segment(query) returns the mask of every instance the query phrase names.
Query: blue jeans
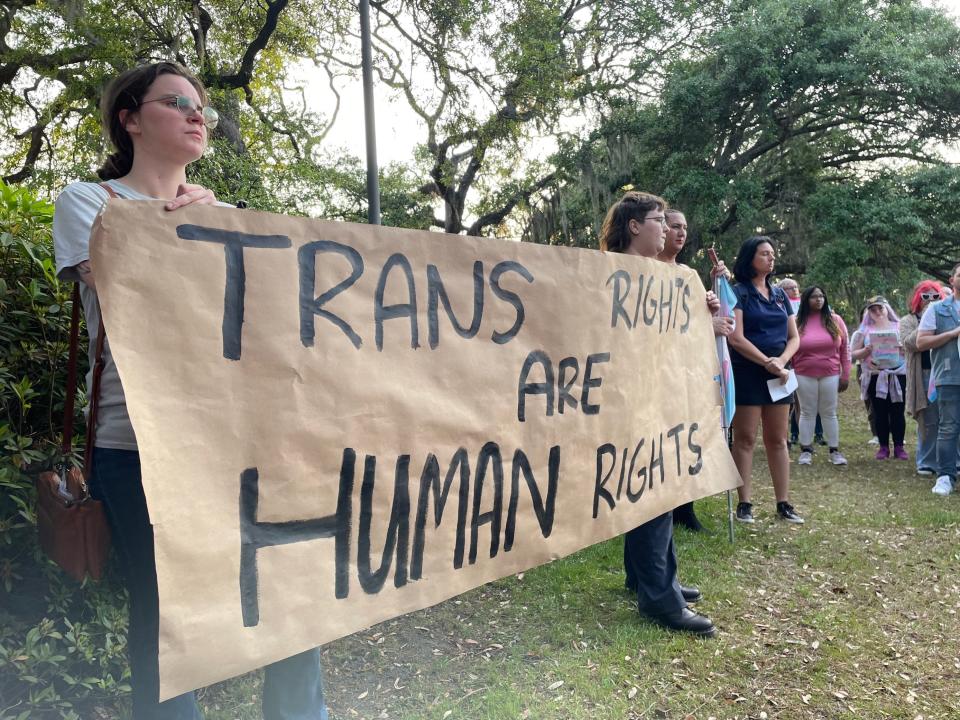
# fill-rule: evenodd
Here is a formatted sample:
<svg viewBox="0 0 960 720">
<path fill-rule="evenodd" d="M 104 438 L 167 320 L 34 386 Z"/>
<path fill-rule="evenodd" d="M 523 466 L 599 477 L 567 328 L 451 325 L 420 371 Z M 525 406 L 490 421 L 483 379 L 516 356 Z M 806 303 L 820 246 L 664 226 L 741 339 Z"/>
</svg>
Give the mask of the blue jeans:
<svg viewBox="0 0 960 720">
<path fill-rule="evenodd" d="M 957 449 L 960 436 L 960 386 L 952 385 L 937 386 L 937 398 L 940 414 L 940 418 L 937 441 L 937 468 L 938 476 L 947 476 L 955 481 L 957 474 Z"/>
<path fill-rule="evenodd" d="M 159 607 L 152 527 L 150 523 L 141 480 L 139 453 L 132 451 L 95 448 L 90 484 L 91 495 L 104 503 L 120 568 L 129 596 L 130 617 L 128 639 L 134 720 L 203 720 L 193 691 L 159 703 L 158 639 L 159 627 Z M 266 667 L 262 706 L 264 720 L 327 720 L 319 660 L 319 649 L 313 649 Z"/>
<path fill-rule="evenodd" d="M 921 413 L 922 423 L 918 423 L 917 448 L 917 469 L 926 468 L 934 470 L 938 467 L 937 458 L 937 443 L 940 413 L 939 400 L 929 404 Z M 923 370 L 924 389 L 928 387 L 930 370 Z M 960 469 L 960 446 L 958 444 L 956 465 Z"/>
</svg>

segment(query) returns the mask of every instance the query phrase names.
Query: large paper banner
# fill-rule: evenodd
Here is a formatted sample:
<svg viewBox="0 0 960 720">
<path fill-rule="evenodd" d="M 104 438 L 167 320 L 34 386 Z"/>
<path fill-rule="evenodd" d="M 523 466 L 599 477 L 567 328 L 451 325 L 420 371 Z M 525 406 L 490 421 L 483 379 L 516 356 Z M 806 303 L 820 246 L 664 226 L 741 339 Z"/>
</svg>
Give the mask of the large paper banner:
<svg viewBox="0 0 960 720">
<path fill-rule="evenodd" d="M 686 501 L 736 487 L 740 481 L 719 429 L 718 368 L 704 288 L 694 272 L 645 259 L 590 251 L 330 222 L 213 207 L 164 212 L 161 202 L 110 201 L 93 234 L 92 253 L 105 323 L 139 444 L 144 486 L 154 529 L 160 601 L 160 669 L 162 698 L 236 675 L 616 536 Z"/>
</svg>

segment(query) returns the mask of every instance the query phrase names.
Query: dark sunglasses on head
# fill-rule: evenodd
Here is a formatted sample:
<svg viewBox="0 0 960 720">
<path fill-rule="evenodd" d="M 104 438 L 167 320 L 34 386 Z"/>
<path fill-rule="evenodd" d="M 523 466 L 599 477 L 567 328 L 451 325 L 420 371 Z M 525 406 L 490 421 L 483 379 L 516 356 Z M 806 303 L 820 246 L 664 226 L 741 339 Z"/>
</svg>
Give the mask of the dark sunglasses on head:
<svg viewBox="0 0 960 720">
<path fill-rule="evenodd" d="M 209 106 L 201 106 L 196 103 L 189 97 L 182 95 L 169 95 L 158 98 L 140 101 L 140 105 L 156 102 L 165 102 L 174 107 L 183 115 L 190 118 L 195 112 L 201 115 L 204 125 L 209 129 L 214 129 L 217 125 L 219 121 L 219 114 L 215 109 Z"/>
</svg>

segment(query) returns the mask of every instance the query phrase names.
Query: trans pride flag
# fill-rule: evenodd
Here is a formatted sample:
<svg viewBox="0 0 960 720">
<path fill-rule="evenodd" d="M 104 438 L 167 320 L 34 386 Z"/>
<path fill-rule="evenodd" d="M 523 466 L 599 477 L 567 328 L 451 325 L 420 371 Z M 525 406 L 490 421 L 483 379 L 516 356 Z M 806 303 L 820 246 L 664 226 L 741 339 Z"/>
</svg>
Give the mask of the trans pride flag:
<svg viewBox="0 0 960 720">
<path fill-rule="evenodd" d="M 716 336 L 717 352 L 720 365 L 720 374 L 715 378 L 720 384 L 722 401 L 721 416 L 721 424 L 724 429 L 729 429 L 736 410 L 734 378 L 730 356 L 726 337 Z M 714 291 L 720 301 L 720 314 L 727 317 L 734 318 L 734 308 L 737 304 L 737 298 L 726 278 L 722 276 L 714 279 Z"/>
</svg>

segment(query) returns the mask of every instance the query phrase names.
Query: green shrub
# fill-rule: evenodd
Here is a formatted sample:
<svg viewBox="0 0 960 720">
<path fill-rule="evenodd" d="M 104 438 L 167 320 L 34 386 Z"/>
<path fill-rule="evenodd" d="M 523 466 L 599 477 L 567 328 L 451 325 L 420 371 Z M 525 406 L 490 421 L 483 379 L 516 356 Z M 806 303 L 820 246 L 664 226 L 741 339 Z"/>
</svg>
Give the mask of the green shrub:
<svg viewBox="0 0 960 720">
<path fill-rule="evenodd" d="M 112 704 L 129 689 L 126 685 L 126 610 L 117 580 L 111 576 L 100 585 L 73 583 L 44 557 L 37 543 L 34 478 L 59 460 L 58 440 L 61 432 L 71 307 L 71 286 L 56 279 L 51 234 L 53 205 L 24 189 L 0 184 L 0 719 L 96 718 L 96 707 Z M 78 396 L 75 447 L 83 447 L 83 396 Z"/>
</svg>

